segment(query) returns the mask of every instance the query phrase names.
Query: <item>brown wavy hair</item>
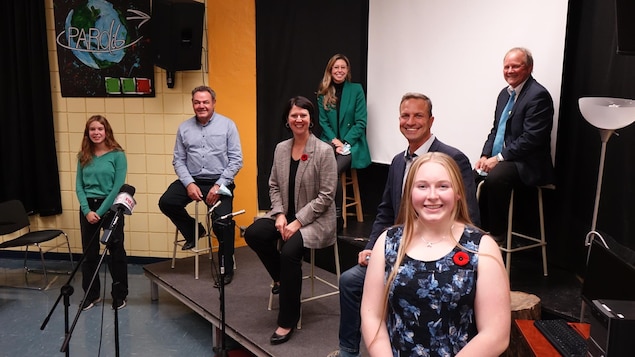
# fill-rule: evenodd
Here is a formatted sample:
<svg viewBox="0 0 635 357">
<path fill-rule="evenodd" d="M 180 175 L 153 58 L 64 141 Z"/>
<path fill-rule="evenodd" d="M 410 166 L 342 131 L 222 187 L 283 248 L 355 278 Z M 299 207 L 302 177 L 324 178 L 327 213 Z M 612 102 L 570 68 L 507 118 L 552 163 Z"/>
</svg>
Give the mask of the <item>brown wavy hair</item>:
<svg viewBox="0 0 635 357">
<path fill-rule="evenodd" d="M 119 143 L 115 140 L 113 131 L 107 119 L 101 115 L 93 115 L 87 120 L 81 145 L 81 149 L 77 156 L 81 166 L 84 167 L 91 162 L 94 154 L 95 145 L 89 137 L 89 128 L 92 122 L 98 122 L 103 125 L 106 135 L 104 142 L 107 148 L 112 150 L 123 151 L 123 149 Z"/>
</svg>

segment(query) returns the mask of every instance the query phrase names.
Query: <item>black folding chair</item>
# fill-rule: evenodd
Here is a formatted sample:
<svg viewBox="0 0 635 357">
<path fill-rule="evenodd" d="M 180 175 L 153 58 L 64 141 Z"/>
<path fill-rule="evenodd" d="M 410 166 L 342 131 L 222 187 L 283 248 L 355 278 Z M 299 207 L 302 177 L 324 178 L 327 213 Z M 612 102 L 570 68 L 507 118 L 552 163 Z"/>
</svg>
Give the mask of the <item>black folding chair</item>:
<svg viewBox="0 0 635 357">
<path fill-rule="evenodd" d="M 69 255 L 71 268 L 69 271 L 48 271 L 49 273 L 68 274 L 72 271 L 74 266 L 72 254 L 68 237 L 62 230 L 54 229 L 31 231 L 29 218 L 22 203 L 18 200 L 10 200 L 0 204 L 0 235 L 6 235 L 19 232 L 27 227 L 27 232 L 15 238 L 11 239 L 0 244 L 0 249 L 20 247 L 25 247 L 24 264 L 25 274 L 32 272 L 38 272 L 43 273 L 44 279 L 44 285 L 35 289 L 41 290 L 47 287 L 49 282 L 47 272 L 44 256 L 45 253 L 63 246 L 67 247 Z M 31 246 L 37 247 L 39 251 L 42 266 L 42 270 L 30 269 L 27 264 L 28 251 Z M 43 246 L 42 244 L 51 241 L 60 236 L 64 236 L 65 240 L 55 244 Z"/>
</svg>

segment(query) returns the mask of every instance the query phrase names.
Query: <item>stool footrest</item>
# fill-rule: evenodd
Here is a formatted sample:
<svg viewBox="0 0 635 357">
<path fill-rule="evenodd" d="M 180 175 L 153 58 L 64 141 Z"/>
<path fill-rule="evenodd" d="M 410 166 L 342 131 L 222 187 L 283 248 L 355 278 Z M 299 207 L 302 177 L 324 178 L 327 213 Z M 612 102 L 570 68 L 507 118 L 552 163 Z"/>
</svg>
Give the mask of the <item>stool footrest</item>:
<svg viewBox="0 0 635 357">
<path fill-rule="evenodd" d="M 303 276 L 303 279 L 313 279 L 318 281 L 339 291 L 339 287 L 336 285 L 327 281 L 324 279 L 318 276 L 314 276 L 312 277 L 309 275 L 305 276 Z"/>
<path fill-rule="evenodd" d="M 303 303 L 322 298 L 330 296 L 339 294 L 339 291 L 333 291 L 335 292 L 326 293 L 310 297 L 302 299 L 301 302 Z"/>
<path fill-rule="evenodd" d="M 511 253 L 520 251 L 527 250 L 539 247 L 545 245 L 543 244 L 531 244 L 527 245 L 524 245 L 514 248 L 499 247 L 502 252 Z"/>
<path fill-rule="evenodd" d="M 511 253 L 526 250 L 535 248 L 543 246 L 546 246 L 547 243 L 538 238 L 533 237 L 520 233 L 512 232 L 511 234 L 518 237 L 534 242 L 530 244 L 521 244 L 520 246 L 513 248 L 509 248 L 505 246 L 500 246 L 500 250 L 507 253 Z"/>
</svg>

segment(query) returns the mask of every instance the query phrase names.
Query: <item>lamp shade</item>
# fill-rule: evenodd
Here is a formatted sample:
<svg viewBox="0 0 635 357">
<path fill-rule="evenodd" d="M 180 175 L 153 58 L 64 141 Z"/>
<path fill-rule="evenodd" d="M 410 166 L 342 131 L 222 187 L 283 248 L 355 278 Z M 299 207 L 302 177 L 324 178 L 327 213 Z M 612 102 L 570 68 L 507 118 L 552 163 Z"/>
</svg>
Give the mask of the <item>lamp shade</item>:
<svg viewBox="0 0 635 357">
<path fill-rule="evenodd" d="M 603 97 L 583 97 L 579 99 L 579 108 L 581 113 L 587 122 L 599 129 L 604 129 L 613 130 L 625 127 L 629 125 L 635 121 L 635 101 L 630 99 Z"/>
</svg>

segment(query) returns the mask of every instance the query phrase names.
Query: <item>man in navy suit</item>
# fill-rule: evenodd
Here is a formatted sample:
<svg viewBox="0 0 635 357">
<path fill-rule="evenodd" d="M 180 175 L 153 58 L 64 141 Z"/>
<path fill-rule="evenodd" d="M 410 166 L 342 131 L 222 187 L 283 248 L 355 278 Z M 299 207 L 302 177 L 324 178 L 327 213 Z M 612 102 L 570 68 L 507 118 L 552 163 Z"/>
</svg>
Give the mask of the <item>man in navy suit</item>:
<svg viewBox="0 0 635 357">
<path fill-rule="evenodd" d="M 377 209 L 377 214 L 365 249 L 358 254 L 358 264 L 341 274 L 339 283 L 340 293 L 340 305 L 339 350 L 332 352 L 328 357 L 345 356 L 359 356 L 361 318 L 360 316 L 361 300 L 366 269 L 374 245 L 378 237 L 384 230 L 393 225 L 399 210 L 405 176 L 414 158 L 429 152 L 442 152 L 452 157 L 457 163 L 460 169 L 465 186 L 470 217 L 475 225 L 480 225 L 480 218 L 473 172 L 468 158 L 459 150 L 441 142 L 430 132 L 434 119 L 432 115 L 432 103 L 428 97 L 419 93 L 406 93 L 402 98 L 400 105 L 399 119 L 400 131 L 408 141 L 408 148 L 394 157 L 390 166 L 382 200 Z"/>
<path fill-rule="evenodd" d="M 504 57 L 504 77 L 508 85 L 500 93 L 497 100 L 494 123 L 485 143 L 480 157 L 475 166 L 477 182 L 483 180 L 479 201 L 484 229 L 489 231 L 491 236 L 499 241 L 503 241 L 507 228 L 507 214 L 511 192 L 514 187 L 545 185 L 554 183 L 554 171 L 551 156 L 551 134 L 554 112 L 553 101 L 548 91 L 531 76 L 533 68 L 533 58 L 529 50 L 522 48 L 512 48 Z"/>
</svg>

